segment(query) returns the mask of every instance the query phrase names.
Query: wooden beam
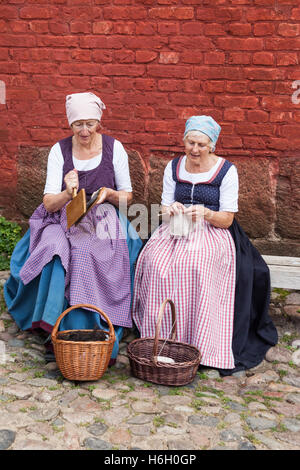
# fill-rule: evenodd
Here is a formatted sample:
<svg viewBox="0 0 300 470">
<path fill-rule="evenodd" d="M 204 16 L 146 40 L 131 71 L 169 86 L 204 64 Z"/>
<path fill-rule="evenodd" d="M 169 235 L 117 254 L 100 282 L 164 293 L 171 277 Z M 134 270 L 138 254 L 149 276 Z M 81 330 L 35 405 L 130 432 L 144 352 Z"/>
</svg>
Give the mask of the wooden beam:
<svg viewBox="0 0 300 470">
<path fill-rule="evenodd" d="M 264 255 L 263 256 L 264 259 L 268 265 L 296 266 L 300 267 L 300 258 L 298 257 L 277 256 L 276 256 Z"/>
<path fill-rule="evenodd" d="M 277 256 L 273 256 L 263 255 L 263 258 L 267 264 L 270 270 L 271 282 L 271 287 L 276 287 L 290 289 L 300 290 L 300 258 L 292 257 Z"/>
</svg>

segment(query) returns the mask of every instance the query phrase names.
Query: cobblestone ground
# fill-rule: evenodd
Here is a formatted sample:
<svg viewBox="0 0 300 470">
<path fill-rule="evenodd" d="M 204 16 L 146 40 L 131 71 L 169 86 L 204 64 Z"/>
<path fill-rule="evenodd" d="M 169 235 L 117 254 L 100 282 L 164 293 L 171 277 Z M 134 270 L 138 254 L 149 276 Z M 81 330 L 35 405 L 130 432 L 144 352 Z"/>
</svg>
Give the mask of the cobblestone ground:
<svg viewBox="0 0 300 470">
<path fill-rule="evenodd" d="M 63 378 L 55 363 L 44 362 L 44 339 L 40 336 L 20 331 L 7 312 L 2 298 L 1 303 L 0 332 L 0 449 L 21 450 L 85 450 L 89 449 L 110 450 L 207 450 L 229 449 L 236 450 L 299 450 L 300 443 L 300 292 L 280 290 L 272 293 L 271 314 L 279 333 L 279 344 L 270 350 L 262 364 L 255 368 L 223 379 L 216 370 L 210 369 L 199 370 L 192 384 L 179 388 L 154 385 L 132 377 L 126 352 L 128 343 L 135 338 L 130 329 L 122 343 L 116 365 L 108 369 L 103 377 L 97 382 L 71 382 Z M 8 273 L 3 271 L 0 275 L 0 283 L 4 283 Z"/>
</svg>

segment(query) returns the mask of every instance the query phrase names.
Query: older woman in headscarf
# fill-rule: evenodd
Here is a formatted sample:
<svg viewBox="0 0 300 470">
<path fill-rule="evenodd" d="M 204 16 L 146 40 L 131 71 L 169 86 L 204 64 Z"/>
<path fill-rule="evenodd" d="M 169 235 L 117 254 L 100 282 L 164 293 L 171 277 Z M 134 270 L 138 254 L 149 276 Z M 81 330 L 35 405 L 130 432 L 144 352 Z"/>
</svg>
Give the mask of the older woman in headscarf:
<svg viewBox="0 0 300 470">
<path fill-rule="evenodd" d="M 11 276 L 4 288 L 5 298 L 9 311 L 22 330 L 42 329 L 50 333 L 59 315 L 69 306 L 80 304 L 91 304 L 103 310 L 114 326 L 117 338 L 113 354 L 115 360 L 118 350 L 118 342 L 122 336 L 123 328 L 132 326 L 130 311 L 131 299 L 131 289 L 133 282 L 133 266 L 142 242 L 119 209 L 120 203 L 130 203 L 132 195 L 127 153 L 119 141 L 107 135 L 99 133 L 100 122 L 105 105 L 95 94 L 88 92 L 74 94 L 66 96 L 66 113 L 73 135 L 59 141 L 51 148 L 48 159 L 47 174 L 43 202 L 35 211 L 30 219 L 30 228 L 16 247 L 11 260 Z M 103 188 L 96 205 L 85 215 L 79 223 L 67 229 L 66 206 L 71 200 L 74 187 L 78 190 L 85 189 L 88 200 L 99 188 Z M 92 329 L 96 326 L 106 328 L 106 323 L 95 312 L 78 309 L 70 312 L 61 322 L 60 329 Z"/>
<path fill-rule="evenodd" d="M 229 375 L 236 371 L 251 368 L 260 363 L 268 349 L 277 342 L 277 332 L 268 314 L 270 283 L 268 267 L 234 218 L 234 214 L 238 211 L 238 175 L 235 165 L 215 154 L 215 147 L 221 128 L 211 116 L 193 116 L 187 120 L 184 135 L 185 154 L 169 162 L 164 171 L 162 205 L 163 213 L 170 218 L 160 225 L 146 244 L 139 257 L 136 268 L 133 304 L 133 318 L 142 337 L 154 336 L 158 313 L 162 303 L 167 297 L 174 302 L 177 315 L 177 339 L 195 346 L 201 351 L 201 365 L 219 369 L 222 375 Z M 161 337 L 166 339 L 172 330 L 171 317 L 166 312 L 162 320 Z M 183 225 L 176 227 L 178 221 Z"/>
</svg>

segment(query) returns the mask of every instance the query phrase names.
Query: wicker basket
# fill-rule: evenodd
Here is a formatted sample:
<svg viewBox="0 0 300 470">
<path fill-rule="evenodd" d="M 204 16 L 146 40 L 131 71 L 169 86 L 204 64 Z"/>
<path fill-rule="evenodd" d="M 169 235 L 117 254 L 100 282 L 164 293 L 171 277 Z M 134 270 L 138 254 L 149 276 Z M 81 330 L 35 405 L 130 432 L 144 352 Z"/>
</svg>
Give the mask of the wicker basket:
<svg viewBox="0 0 300 470">
<path fill-rule="evenodd" d="M 71 307 L 66 310 L 60 315 L 55 324 L 51 336 L 57 364 L 64 377 L 69 380 L 80 381 L 95 381 L 101 378 L 108 366 L 115 340 L 115 334 L 113 326 L 111 322 L 104 312 L 92 305 L 86 304 L 79 304 Z M 109 327 L 108 336 L 105 341 L 68 341 L 60 339 L 58 329 L 60 323 L 64 316 L 68 314 L 73 309 L 81 307 L 97 311 L 106 321 Z M 64 330 L 63 333 L 67 333 L 71 331 L 85 332 L 94 330 Z"/>
<path fill-rule="evenodd" d="M 176 317 L 174 304 L 170 299 L 166 299 L 161 305 L 156 326 L 155 337 L 147 337 L 134 340 L 128 346 L 127 350 L 132 374 L 136 377 L 143 380 L 163 385 L 181 386 L 192 382 L 197 372 L 201 356 L 199 350 L 195 347 L 189 344 L 176 341 Z M 172 315 L 172 340 L 158 339 L 162 320 L 167 302 L 171 305 Z M 176 363 L 172 364 L 161 363 L 157 360 L 158 352 L 166 357 L 173 359 Z"/>
</svg>

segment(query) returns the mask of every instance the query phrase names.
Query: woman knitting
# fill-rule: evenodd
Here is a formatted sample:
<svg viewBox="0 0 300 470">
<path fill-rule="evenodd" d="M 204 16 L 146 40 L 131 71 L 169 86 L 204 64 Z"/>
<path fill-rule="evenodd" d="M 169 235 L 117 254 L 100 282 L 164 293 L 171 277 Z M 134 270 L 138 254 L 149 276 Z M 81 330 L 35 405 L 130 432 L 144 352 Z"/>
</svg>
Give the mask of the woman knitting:
<svg viewBox="0 0 300 470">
<path fill-rule="evenodd" d="M 163 213 L 170 218 L 170 223 L 164 222 L 158 227 L 141 252 L 136 267 L 133 303 L 133 318 L 142 337 L 154 336 L 157 317 L 161 303 L 168 297 L 174 302 L 177 315 L 177 339 L 195 346 L 201 351 L 201 365 L 219 369 L 223 375 L 229 375 L 236 371 L 253 367 L 262 361 L 268 349 L 277 343 L 277 333 L 268 313 L 270 293 L 270 281 L 268 267 L 234 218 L 234 214 L 238 211 L 238 175 L 234 164 L 215 154 L 215 147 L 221 128 L 211 116 L 193 116 L 187 120 L 184 135 L 185 155 L 169 162 L 164 171 L 162 202 Z M 176 221 L 180 214 L 184 218 L 189 234 L 185 236 L 176 235 Z M 170 315 L 165 314 L 162 324 L 161 337 L 168 337 L 172 328 Z"/>
</svg>

